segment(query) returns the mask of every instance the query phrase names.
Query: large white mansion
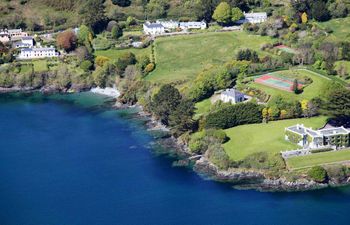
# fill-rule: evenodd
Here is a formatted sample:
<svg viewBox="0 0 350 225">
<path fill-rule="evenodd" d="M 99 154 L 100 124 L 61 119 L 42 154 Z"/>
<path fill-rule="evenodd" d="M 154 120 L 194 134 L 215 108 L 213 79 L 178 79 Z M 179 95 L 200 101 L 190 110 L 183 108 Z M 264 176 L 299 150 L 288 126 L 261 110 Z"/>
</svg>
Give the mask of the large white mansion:
<svg viewBox="0 0 350 225">
<path fill-rule="evenodd" d="M 35 47 L 31 48 L 22 48 L 17 58 L 22 60 L 27 59 L 33 59 L 44 58 L 49 57 L 50 58 L 59 56 L 59 54 L 54 47 Z"/>
</svg>

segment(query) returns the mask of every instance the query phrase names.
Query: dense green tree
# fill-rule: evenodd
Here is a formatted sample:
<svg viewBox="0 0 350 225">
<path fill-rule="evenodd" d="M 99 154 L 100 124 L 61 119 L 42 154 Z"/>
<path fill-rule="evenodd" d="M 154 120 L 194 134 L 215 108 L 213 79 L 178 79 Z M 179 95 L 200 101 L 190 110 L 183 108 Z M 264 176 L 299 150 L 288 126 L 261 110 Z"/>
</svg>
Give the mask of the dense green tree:
<svg viewBox="0 0 350 225">
<path fill-rule="evenodd" d="M 330 13 L 333 18 L 339 18 L 346 17 L 348 14 L 348 10 L 349 12 L 348 6 L 345 1 L 341 0 L 337 0 L 330 4 L 328 8 Z"/>
<path fill-rule="evenodd" d="M 328 10 L 327 7 L 326 2 L 325 2 L 322 0 L 316 0 L 311 3 L 311 13 L 313 18 L 318 21 L 326 21 L 330 19 L 330 15 Z"/>
<path fill-rule="evenodd" d="M 195 108 L 193 102 L 189 100 L 182 100 L 178 105 L 175 110 L 170 113 L 169 120 L 169 124 L 172 128 L 172 132 L 175 136 L 179 136 L 187 131 L 192 131 L 194 127 L 194 122 L 192 118 L 193 118 Z"/>
<path fill-rule="evenodd" d="M 83 71 L 87 72 L 91 70 L 93 68 L 93 64 L 92 62 L 88 60 L 84 60 L 80 65 L 80 67 Z"/>
<path fill-rule="evenodd" d="M 179 91 L 173 86 L 169 84 L 167 84 L 162 86 L 158 92 L 153 98 L 151 103 L 151 107 L 152 111 L 157 118 L 160 119 L 163 124 L 168 125 L 169 125 L 169 117 L 171 113 L 175 110 L 181 101 L 182 97 Z"/>
<path fill-rule="evenodd" d="M 122 36 L 123 36 L 123 29 L 117 24 L 115 25 L 114 25 L 111 31 L 111 34 L 112 38 L 117 39 Z"/>
<path fill-rule="evenodd" d="M 86 24 L 87 26 L 91 28 L 95 31 L 100 31 L 104 29 L 105 27 L 106 20 L 105 13 L 104 15 L 105 9 L 104 4 L 105 0 L 86 0 L 81 4 L 79 12 L 79 17 L 81 21 L 82 24 Z"/>
<path fill-rule="evenodd" d="M 262 121 L 261 108 L 260 106 L 254 103 L 248 102 L 250 103 L 241 103 L 234 105 L 227 106 L 222 108 L 209 114 L 206 118 L 206 128 L 216 128 L 225 129 L 244 124 L 259 123 Z"/>
<path fill-rule="evenodd" d="M 244 15 L 241 9 L 237 7 L 233 7 L 235 8 L 232 8 L 231 14 L 231 18 L 233 22 L 235 22 L 239 20 L 244 17 Z"/>
<path fill-rule="evenodd" d="M 308 176 L 315 181 L 318 182 L 322 183 L 322 182 L 326 181 L 327 177 L 327 172 L 323 167 L 319 166 L 315 166 L 311 168 L 308 172 Z"/>
<path fill-rule="evenodd" d="M 231 20 L 231 9 L 230 5 L 226 2 L 221 2 L 216 8 L 213 15 L 213 19 L 214 19 L 219 23 L 226 24 L 230 22 Z"/>
<path fill-rule="evenodd" d="M 147 16 L 154 19 L 161 18 L 166 16 L 167 9 L 169 8 L 169 2 L 166 0 L 150 0 L 146 8 Z"/>
<path fill-rule="evenodd" d="M 243 60 L 250 61 L 254 63 L 258 63 L 259 62 L 259 58 L 257 52 L 250 49 L 241 49 L 237 54 L 236 59 L 237 57 L 237 60 L 241 61 Z"/>
<path fill-rule="evenodd" d="M 350 90 L 344 89 L 336 89 L 331 92 L 330 92 L 328 97 L 327 98 L 325 106 L 327 113 L 335 117 L 343 117 L 347 118 L 350 117 Z"/>
<path fill-rule="evenodd" d="M 121 7 L 126 7 L 130 6 L 131 2 L 130 0 L 112 0 L 112 3 L 115 5 L 117 5 Z"/>
</svg>

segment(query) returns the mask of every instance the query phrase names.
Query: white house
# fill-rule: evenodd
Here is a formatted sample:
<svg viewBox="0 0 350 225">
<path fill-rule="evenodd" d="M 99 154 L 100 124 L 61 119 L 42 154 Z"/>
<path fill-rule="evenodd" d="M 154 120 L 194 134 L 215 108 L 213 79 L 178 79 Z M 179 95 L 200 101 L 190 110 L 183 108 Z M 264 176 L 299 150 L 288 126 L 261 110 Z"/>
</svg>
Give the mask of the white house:
<svg viewBox="0 0 350 225">
<path fill-rule="evenodd" d="M 143 24 L 144 33 L 150 35 L 159 35 L 165 33 L 165 30 L 163 25 L 159 23 L 153 23 L 147 22 Z"/>
<path fill-rule="evenodd" d="M 180 25 L 179 25 L 181 29 L 185 30 L 190 29 L 206 29 L 207 27 L 207 23 L 204 21 L 200 21 L 202 22 L 180 22 Z"/>
<path fill-rule="evenodd" d="M 22 60 L 27 59 L 33 59 L 50 57 L 58 57 L 58 52 L 56 52 L 55 48 L 51 47 L 35 47 L 31 48 L 22 48 L 17 58 Z"/>
<path fill-rule="evenodd" d="M 317 130 L 313 130 L 312 128 L 307 128 L 302 124 L 299 124 L 286 128 L 285 129 L 285 139 L 298 145 L 304 148 L 314 149 L 327 146 L 340 147 L 350 147 L 350 131 L 342 127 L 336 127 Z"/>
<path fill-rule="evenodd" d="M 24 37 L 28 36 L 28 34 L 27 33 L 22 31 L 22 29 L 4 29 L 0 30 L 0 41 L 4 43 L 6 42 L 18 40 Z"/>
<path fill-rule="evenodd" d="M 221 92 L 220 96 L 220 100 L 224 102 L 224 103 L 228 103 L 235 104 L 241 102 L 242 102 L 246 99 L 245 98 L 244 94 L 240 92 L 233 88 L 231 89 L 226 89 L 225 91 Z"/>
<path fill-rule="evenodd" d="M 3 31 L 5 30 L 0 30 L 0 42 L 5 43 L 9 42 L 10 40 L 10 35 L 9 37 L 8 32 Z"/>
<path fill-rule="evenodd" d="M 157 20 L 156 23 L 160 24 L 166 29 L 170 30 L 175 29 L 179 27 L 179 23 L 180 22 L 171 20 L 169 21 Z"/>
<path fill-rule="evenodd" d="M 9 28 L 8 33 L 11 38 L 11 40 L 18 40 L 22 38 L 23 37 L 29 36 L 28 35 L 27 33 L 22 31 L 22 29 L 10 29 Z"/>
<path fill-rule="evenodd" d="M 27 37 L 23 37 L 22 36 L 21 41 L 18 41 L 16 42 L 12 45 L 16 48 L 30 48 L 34 46 L 34 41 L 33 37 L 29 36 L 25 36 Z"/>
<path fill-rule="evenodd" d="M 265 22 L 267 19 L 267 13 L 265 12 L 260 12 L 256 13 L 252 12 L 253 13 L 244 13 L 244 19 L 237 21 L 237 22 L 241 24 L 244 23 L 253 23 L 251 24 L 261 23 Z"/>
</svg>

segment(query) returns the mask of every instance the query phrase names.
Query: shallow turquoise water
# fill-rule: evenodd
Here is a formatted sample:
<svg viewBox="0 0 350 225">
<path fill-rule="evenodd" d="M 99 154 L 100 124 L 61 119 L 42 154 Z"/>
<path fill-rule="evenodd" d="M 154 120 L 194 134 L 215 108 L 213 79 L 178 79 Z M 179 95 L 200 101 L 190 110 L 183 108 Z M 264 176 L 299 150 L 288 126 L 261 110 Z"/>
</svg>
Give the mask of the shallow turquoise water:
<svg viewBox="0 0 350 225">
<path fill-rule="evenodd" d="M 338 225 L 349 224 L 348 213 L 350 206 L 350 188 L 327 189 L 319 191 L 300 193 L 261 193 L 253 191 L 240 191 L 231 189 L 229 185 L 203 180 L 189 169 L 172 167 L 172 158 L 155 154 L 152 136 L 145 131 L 142 123 L 129 117 L 127 113 L 110 110 L 107 104 L 100 104 L 108 99 L 88 94 L 79 95 L 44 97 L 40 95 L 0 95 L 0 224 L 8 225 L 31 224 L 40 225 L 73 224 L 177 224 L 221 224 L 260 224 L 273 225 L 306 224 L 310 225 L 333 224 Z"/>
</svg>

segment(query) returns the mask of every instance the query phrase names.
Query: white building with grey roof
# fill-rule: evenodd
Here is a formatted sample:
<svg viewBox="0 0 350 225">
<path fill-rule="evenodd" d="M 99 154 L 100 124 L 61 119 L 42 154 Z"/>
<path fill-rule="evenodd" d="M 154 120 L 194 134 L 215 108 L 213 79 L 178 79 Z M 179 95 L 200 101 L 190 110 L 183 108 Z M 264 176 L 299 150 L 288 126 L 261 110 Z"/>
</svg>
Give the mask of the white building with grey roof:
<svg viewBox="0 0 350 225">
<path fill-rule="evenodd" d="M 245 95 L 242 93 L 233 88 L 229 89 L 227 89 L 221 92 L 220 95 L 220 100 L 225 103 L 229 103 L 234 104 L 241 102 L 243 102 L 245 99 Z"/>
<path fill-rule="evenodd" d="M 160 35 L 165 33 L 165 29 L 163 25 L 159 23 L 153 23 L 147 22 L 143 24 L 143 29 L 145 34 L 152 35 Z"/>
<path fill-rule="evenodd" d="M 54 47 L 35 47 L 31 48 L 22 48 L 18 56 L 17 55 L 17 59 L 23 60 L 28 59 L 50 58 L 51 58 L 60 56 L 59 55 L 59 54 Z"/>
<path fill-rule="evenodd" d="M 323 147 L 327 146 L 341 148 L 350 147 L 350 141 L 349 143 L 350 135 L 350 130 L 343 127 L 336 127 L 317 130 L 310 128 L 305 127 L 303 124 L 299 124 L 292 126 L 285 129 L 285 139 L 300 146 L 304 148 L 310 148 L 310 149 Z"/>
<path fill-rule="evenodd" d="M 246 23 L 250 23 L 254 24 L 261 23 L 265 22 L 267 19 L 267 13 L 265 12 L 255 12 L 257 13 L 251 12 L 253 13 L 244 13 L 244 18 L 236 22 L 240 24 Z"/>
</svg>

